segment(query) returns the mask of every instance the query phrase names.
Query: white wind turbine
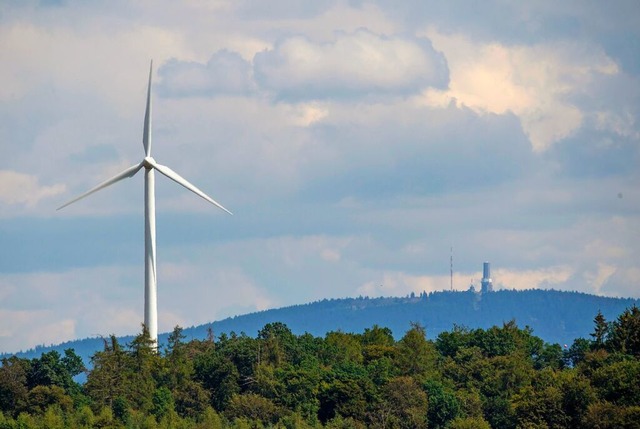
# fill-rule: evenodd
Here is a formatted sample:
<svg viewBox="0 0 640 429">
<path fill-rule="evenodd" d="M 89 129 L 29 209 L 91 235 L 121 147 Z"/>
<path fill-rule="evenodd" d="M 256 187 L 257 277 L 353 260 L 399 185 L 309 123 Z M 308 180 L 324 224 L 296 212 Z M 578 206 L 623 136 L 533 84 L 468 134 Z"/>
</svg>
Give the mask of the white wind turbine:
<svg viewBox="0 0 640 429">
<path fill-rule="evenodd" d="M 157 280 L 156 257 L 155 208 L 155 184 L 154 171 L 157 171 L 191 191 L 231 215 L 231 212 L 215 201 L 195 186 L 168 167 L 157 163 L 151 156 L 151 86 L 153 61 L 151 61 L 143 133 L 143 144 L 145 152 L 145 156 L 141 162 L 132 166 L 120 173 L 61 206 L 57 210 L 61 209 L 89 195 L 126 178 L 132 177 L 143 168 L 145 169 L 145 298 L 144 323 L 149 332 L 150 338 L 157 343 Z"/>
</svg>

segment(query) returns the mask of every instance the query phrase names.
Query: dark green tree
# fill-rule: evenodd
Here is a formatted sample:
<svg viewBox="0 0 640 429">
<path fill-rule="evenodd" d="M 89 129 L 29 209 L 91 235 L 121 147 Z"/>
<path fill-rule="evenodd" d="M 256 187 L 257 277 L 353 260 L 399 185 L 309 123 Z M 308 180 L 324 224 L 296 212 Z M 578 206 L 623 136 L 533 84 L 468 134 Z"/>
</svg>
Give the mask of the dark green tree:
<svg viewBox="0 0 640 429">
<path fill-rule="evenodd" d="M 234 395 L 240 393 L 239 378 L 239 374 L 236 367 L 229 358 L 222 356 L 218 350 L 213 350 L 205 354 L 198 356 L 194 364 L 194 377 L 209 393 L 211 400 L 211 405 L 219 412 L 225 410 L 229 402 Z"/>
<path fill-rule="evenodd" d="M 116 337 L 113 334 L 108 340 L 104 339 L 104 351 L 96 352 L 92 358 L 93 369 L 89 372 L 85 386 L 85 391 L 93 401 L 95 407 L 94 411 L 97 412 L 104 407 L 111 409 L 114 399 L 125 395 L 127 389 L 126 382 L 126 377 L 129 357 L 120 345 Z"/>
<path fill-rule="evenodd" d="M 640 309 L 634 305 L 634 306 L 626 310 L 612 323 L 607 341 L 607 348 L 611 351 L 635 356 L 636 358 L 640 358 Z"/>
<path fill-rule="evenodd" d="M 399 374 L 413 377 L 419 382 L 426 380 L 431 375 L 435 376 L 436 372 L 437 352 L 434 344 L 426 339 L 426 330 L 421 326 L 413 323 L 412 327 L 397 344 L 397 352 L 395 358 L 395 365 L 397 366 Z"/>
<path fill-rule="evenodd" d="M 430 428 L 444 428 L 448 426 L 449 422 L 453 420 L 460 415 L 460 405 L 453 391 L 446 388 L 439 380 L 428 380 L 423 384 L 423 388 L 427 394 L 429 404 L 429 408 L 427 416 Z"/>
<path fill-rule="evenodd" d="M 594 319 L 594 332 L 590 334 L 593 338 L 593 348 L 603 348 L 609 332 L 609 326 L 605 318 L 599 310 Z"/>
<path fill-rule="evenodd" d="M 0 368 L 0 411 L 14 417 L 26 409 L 27 405 L 29 388 L 28 389 L 27 378 L 30 371 L 31 364 L 30 360 L 13 357 L 2 359 L 2 365 Z"/>
<path fill-rule="evenodd" d="M 382 389 L 382 396 L 381 400 L 370 414 L 370 421 L 374 426 L 384 428 L 428 428 L 428 423 L 427 419 L 428 405 L 427 394 L 423 391 L 413 378 L 404 376 L 391 379 Z"/>
</svg>

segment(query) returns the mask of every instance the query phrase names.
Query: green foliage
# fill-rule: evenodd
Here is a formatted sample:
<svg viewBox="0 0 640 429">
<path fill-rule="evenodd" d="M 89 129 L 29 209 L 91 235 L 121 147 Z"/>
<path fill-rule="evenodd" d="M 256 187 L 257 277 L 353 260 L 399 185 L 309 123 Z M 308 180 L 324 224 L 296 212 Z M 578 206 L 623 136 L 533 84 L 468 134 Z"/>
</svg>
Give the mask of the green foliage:
<svg viewBox="0 0 640 429">
<path fill-rule="evenodd" d="M 609 334 L 610 328 L 606 321 L 606 320 L 600 310 L 594 319 L 594 332 L 590 334 L 593 338 L 593 348 L 600 348 L 604 347 L 605 342 Z"/>
<path fill-rule="evenodd" d="M 435 373 L 437 358 L 437 351 L 433 343 L 426 340 L 426 330 L 420 325 L 414 324 L 412 327 L 397 344 L 397 352 L 395 356 L 395 364 L 398 369 L 399 374 L 414 377 L 421 382 L 429 377 L 428 376 Z"/>
<path fill-rule="evenodd" d="M 627 406 L 640 404 L 640 361 L 636 360 L 624 360 L 619 362 L 615 362 L 597 369 L 593 374 L 591 382 L 596 391 L 599 398 L 606 401 L 619 405 L 625 405 Z"/>
<path fill-rule="evenodd" d="M 617 320 L 612 323 L 607 340 L 608 349 L 612 351 L 635 356 L 636 358 L 640 358 L 640 309 L 634 305 L 632 308 L 626 310 L 619 316 Z"/>
<path fill-rule="evenodd" d="M 120 396 L 115 398 L 112 405 L 112 409 L 113 417 L 121 422 L 121 423 L 126 425 L 129 422 L 131 415 L 128 401 L 124 397 Z"/>
<path fill-rule="evenodd" d="M 173 397 L 172 393 L 168 388 L 163 386 L 156 390 L 153 395 L 152 400 L 153 405 L 151 410 L 151 414 L 155 416 L 157 420 L 161 420 L 165 416 L 171 412 L 175 411 L 175 406 Z"/>
<path fill-rule="evenodd" d="M 30 371 L 31 365 L 30 361 L 12 356 L 12 357 L 3 359 L 0 369 L 0 411 L 6 413 L 15 417 L 22 411 L 26 410 L 28 399 L 29 388 L 27 382 L 27 377 Z"/>
<path fill-rule="evenodd" d="M 449 429 L 492 429 L 488 422 L 481 417 L 469 417 L 463 418 L 457 417 L 459 418 L 454 419 L 449 426 Z"/>
<path fill-rule="evenodd" d="M 637 429 L 640 425 L 640 406 L 621 407 L 607 402 L 598 402 L 591 405 L 588 410 L 584 420 L 584 428 L 589 429 Z"/>
<path fill-rule="evenodd" d="M 591 343 L 589 340 L 582 338 L 576 338 L 570 348 L 565 352 L 563 358 L 565 362 L 565 366 L 569 366 L 574 367 L 578 365 L 583 362 L 587 353 L 591 347 Z"/>
<path fill-rule="evenodd" d="M 460 404 L 453 391 L 444 387 L 440 381 L 434 380 L 428 380 L 423 387 L 427 394 L 429 405 L 428 414 L 429 428 L 443 428 L 447 427 L 448 423 L 460 415 Z"/>
<path fill-rule="evenodd" d="M 234 395 L 231 399 L 227 408 L 224 414 L 232 421 L 238 419 L 247 418 L 254 421 L 259 421 L 264 425 L 275 424 L 285 413 L 284 409 L 280 408 L 270 400 L 259 395 L 251 393 L 240 395 Z"/>
<path fill-rule="evenodd" d="M 420 387 L 414 379 L 410 377 L 403 376 L 392 379 L 389 383 L 382 388 L 382 400 L 378 406 L 381 426 L 386 427 L 407 429 L 412 428 L 427 428 L 427 420 L 428 402 L 427 395 Z"/>
<path fill-rule="evenodd" d="M 175 327 L 164 350 L 159 352 L 144 330 L 124 347 L 113 336 L 105 340 L 104 350 L 94 354 L 84 387 L 72 381 L 85 368 L 73 350 L 46 353 L 33 360 L 4 358 L 0 367 L 0 428 L 146 428 L 151 429 L 258 428 L 439 428 L 443 429 L 488 428 L 637 428 L 640 420 L 640 362 L 637 345 L 639 310 L 633 306 L 609 324 L 598 314 L 592 340 L 578 339 L 565 351 L 557 344 L 546 344 L 527 328 L 521 330 L 513 321 L 487 329 L 468 329 L 457 325 L 430 342 L 423 327 L 415 324 L 396 342 L 389 329 L 375 326 L 359 334 L 336 331 L 321 338 L 307 334 L 296 336 L 282 323 L 267 324 L 254 338 L 233 333 L 202 341 L 185 342 L 181 328 Z"/>
<path fill-rule="evenodd" d="M 222 356 L 215 349 L 210 352 L 197 357 L 194 366 L 195 373 L 194 374 L 196 381 L 201 383 L 204 389 L 209 392 L 211 399 L 211 404 L 216 410 L 220 411 L 224 410 L 232 397 L 236 394 L 240 392 L 239 379 L 239 373 L 238 369 L 229 358 Z"/>
</svg>

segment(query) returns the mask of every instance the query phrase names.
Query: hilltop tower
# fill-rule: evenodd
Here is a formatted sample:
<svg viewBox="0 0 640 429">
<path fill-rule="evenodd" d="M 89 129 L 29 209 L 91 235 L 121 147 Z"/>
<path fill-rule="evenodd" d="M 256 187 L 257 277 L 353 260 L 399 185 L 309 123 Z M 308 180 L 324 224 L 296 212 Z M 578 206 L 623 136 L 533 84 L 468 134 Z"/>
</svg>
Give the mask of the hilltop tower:
<svg viewBox="0 0 640 429">
<path fill-rule="evenodd" d="M 491 277 L 490 272 L 490 263 L 488 262 L 484 262 L 483 265 L 483 277 L 481 281 L 481 293 L 493 292 L 493 286 Z"/>
</svg>

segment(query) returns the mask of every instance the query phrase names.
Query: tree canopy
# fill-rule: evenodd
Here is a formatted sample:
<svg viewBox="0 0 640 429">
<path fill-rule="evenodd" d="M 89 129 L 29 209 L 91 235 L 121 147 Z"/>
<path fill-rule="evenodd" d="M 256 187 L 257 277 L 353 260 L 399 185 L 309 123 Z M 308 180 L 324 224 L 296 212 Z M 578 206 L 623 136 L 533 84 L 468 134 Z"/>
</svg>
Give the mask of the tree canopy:
<svg viewBox="0 0 640 429">
<path fill-rule="evenodd" d="M 374 326 L 359 333 L 333 331 L 320 338 L 309 334 L 296 335 L 283 323 L 268 323 L 253 338 L 242 332 L 186 342 L 180 326 L 174 329 L 165 348 L 158 350 L 145 329 L 128 344 L 121 344 L 114 336 L 104 339 L 104 348 L 92 356 L 91 369 L 86 369 L 73 350 L 45 353 L 36 359 L 4 358 L 0 367 L 0 428 L 471 428 L 633 428 L 640 419 L 640 311 L 634 305 L 609 323 L 600 312 L 595 317 L 591 339 L 577 338 L 571 346 L 545 343 L 528 328 L 519 328 L 514 320 L 486 329 L 470 329 L 460 325 L 439 334 L 434 341 L 426 339 L 426 327 L 416 323 L 396 341 L 389 328 Z M 82 372 L 87 373 L 84 385 L 73 380 Z"/>
</svg>

